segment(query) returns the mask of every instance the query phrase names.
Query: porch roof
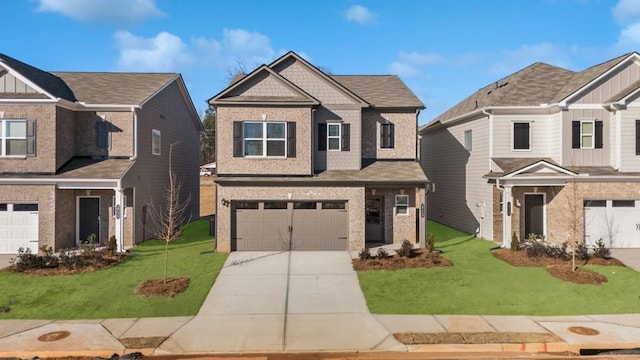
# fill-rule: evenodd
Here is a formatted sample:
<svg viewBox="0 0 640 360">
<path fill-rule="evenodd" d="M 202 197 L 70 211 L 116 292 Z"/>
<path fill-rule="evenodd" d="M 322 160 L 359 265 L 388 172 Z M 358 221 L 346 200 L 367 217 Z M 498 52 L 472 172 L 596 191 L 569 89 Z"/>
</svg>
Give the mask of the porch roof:
<svg viewBox="0 0 640 360">
<path fill-rule="evenodd" d="M 412 160 L 380 160 L 372 161 L 364 161 L 362 169 L 356 170 L 330 170 L 324 171 L 313 176 L 265 176 L 261 177 L 229 176 L 219 176 L 215 181 L 219 183 L 235 183 L 243 185 L 263 184 L 273 183 L 281 185 L 285 184 L 331 185 L 342 184 L 367 186 L 368 184 L 381 186 L 388 185 L 422 185 L 427 183 L 428 181 L 419 163 Z"/>
<path fill-rule="evenodd" d="M 544 162 L 576 174 L 584 176 L 614 177 L 619 176 L 640 176 L 640 172 L 620 172 L 610 166 L 562 166 L 550 158 L 492 158 L 493 162 L 503 171 L 493 171 L 484 175 L 485 178 L 499 178 L 513 173 L 540 162 Z M 559 173 L 548 173 L 544 175 L 551 177 L 564 175 Z M 530 174 L 524 173 L 517 176 L 540 176 L 540 174 Z"/>
<path fill-rule="evenodd" d="M 57 178 L 84 179 L 118 179 L 122 178 L 129 168 L 136 162 L 128 159 L 98 159 L 74 158 L 60 169 L 55 176 Z"/>
</svg>

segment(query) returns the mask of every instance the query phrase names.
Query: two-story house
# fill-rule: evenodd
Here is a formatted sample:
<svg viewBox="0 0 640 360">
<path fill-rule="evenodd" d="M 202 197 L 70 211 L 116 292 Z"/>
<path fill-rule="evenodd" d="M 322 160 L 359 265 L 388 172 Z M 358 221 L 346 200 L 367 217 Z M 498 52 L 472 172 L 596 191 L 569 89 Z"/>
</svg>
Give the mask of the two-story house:
<svg viewBox="0 0 640 360">
<path fill-rule="evenodd" d="M 368 243 L 383 244 L 399 243 L 406 239 L 414 243 L 424 239 L 425 225 L 425 195 L 427 180 L 417 160 L 417 114 L 425 107 L 397 76 L 338 76 L 325 73 L 293 52 L 289 52 L 268 65 L 263 65 L 236 81 L 208 101 L 217 111 L 216 137 L 217 161 L 217 245 L 219 250 L 360 250 Z"/>
<path fill-rule="evenodd" d="M 534 234 L 556 243 L 586 240 L 586 245 L 593 245 L 600 239 L 609 247 L 640 247 L 640 54 L 633 52 L 578 72 L 568 70 L 542 63 L 536 63 L 479 90 L 435 119 L 419 131 L 422 136 L 422 164 L 429 179 L 436 184 L 436 191 L 429 195 L 429 218 L 478 236 L 502 242 L 503 246 L 508 247 L 514 233 L 520 240 Z"/>
<path fill-rule="evenodd" d="M 104 244 L 111 236 L 115 236 L 118 248 L 122 250 L 154 235 L 151 209 L 162 207 L 168 181 L 169 149 L 173 143 L 173 163 L 175 171 L 183 182 L 182 197 L 196 199 L 189 204 L 187 212 L 195 220 L 199 212 L 198 145 L 202 126 L 180 74 L 55 72 L 46 72 L 0 53 L 0 253 L 16 253 L 20 247 L 37 252 L 40 246 L 50 246 L 54 249 L 71 248 L 95 235 L 96 243 Z"/>
</svg>

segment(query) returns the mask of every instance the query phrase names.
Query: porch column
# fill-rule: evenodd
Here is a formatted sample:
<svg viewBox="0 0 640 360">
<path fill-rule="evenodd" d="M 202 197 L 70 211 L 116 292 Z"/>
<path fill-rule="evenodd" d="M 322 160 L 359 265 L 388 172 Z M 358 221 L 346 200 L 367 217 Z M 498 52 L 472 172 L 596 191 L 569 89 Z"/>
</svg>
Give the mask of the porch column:
<svg viewBox="0 0 640 360">
<path fill-rule="evenodd" d="M 502 248 L 509 248 L 510 246 L 512 230 L 512 209 L 513 205 L 512 192 L 512 185 L 504 185 L 503 206 L 503 235 Z"/>
<path fill-rule="evenodd" d="M 418 242 L 419 248 L 426 248 L 426 238 L 425 240 L 426 232 L 426 220 L 427 222 L 426 215 L 427 208 L 426 197 L 426 188 L 419 188 L 419 200 L 420 205 L 418 209 L 417 208 L 418 214 Z"/>
<path fill-rule="evenodd" d="M 124 251 L 124 201 L 123 189 L 119 188 L 114 188 L 115 196 L 114 208 L 115 218 L 115 232 L 117 248 L 117 251 L 120 252 Z"/>
</svg>

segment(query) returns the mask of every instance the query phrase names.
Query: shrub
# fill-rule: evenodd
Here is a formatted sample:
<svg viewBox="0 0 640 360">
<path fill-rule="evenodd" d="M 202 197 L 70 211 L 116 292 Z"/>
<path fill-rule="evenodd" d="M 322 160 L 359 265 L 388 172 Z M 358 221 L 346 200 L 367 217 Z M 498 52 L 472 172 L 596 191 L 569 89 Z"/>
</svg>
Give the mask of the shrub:
<svg viewBox="0 0 640 360">
<path fill-rule="evenodd" d="M 433 252 L 434 248 L 434 236 L 433 232 L 429 232 L 427 240 L 426 249 L 429 252 Z"/>
<path fill-rule="evenodd" d="M 547 251 L 547 247 L 543 241 L 537 240 L 527 240 L 523 246 L 526 253 L 528 257 L 532 258 L 539 257 L 546 255 Z"/>
<path fill-rule="evenodd" d="M 389 257 L 389 253 L 388 252 L 385 248 L 382 247 L 378 249 L 377 254 L 377 258 L 380 259 L 385 259 Z"/>
<path fill-rule="evenodd" d="M 513 232 L 511 241 L 510 245 L 510 249 L 513 251 L 515 251 L 519 250 L 520 244 L 518 237 L 515 232 Z"/>
<path fill-rule="evenodd" d="M 364 247 L 358 254 L 360 260 L 368 260 L 372 258 L 369 248 Z"/>
<path fill-rule="evenodd" d="M 561 245 L 562 246 L 552 245 L 547 245 L 545 255 L 552 258 L 563 260 L 569 260 L 571 257 L 567 250 L 567 244 L 566 242 Z"/>
<path fill-rule="evenodd" d="M 581 241 L 578 245 L 574 250 L 576 259 L 587 261 L 590 257 L 587 245 L 584 241 Z"/>
<path fill-rule="evenodd" d="M 413 244 L 408 240 L 404 239 L 399 250 L 398 249 L 397 254 L 401 257 L 411 257 L 415 256 L 415 252 L 413 248 Z"/>
<path fill-rule="evenodd" d="M 601 258 L 606 259 L 611 258 L 610 249 L 606 247 L 604 242 L 602 238 L 600 238 L 596 243 L 596 245 L 593 251 L 593 256 L 597 258 Z"/>
</svg>

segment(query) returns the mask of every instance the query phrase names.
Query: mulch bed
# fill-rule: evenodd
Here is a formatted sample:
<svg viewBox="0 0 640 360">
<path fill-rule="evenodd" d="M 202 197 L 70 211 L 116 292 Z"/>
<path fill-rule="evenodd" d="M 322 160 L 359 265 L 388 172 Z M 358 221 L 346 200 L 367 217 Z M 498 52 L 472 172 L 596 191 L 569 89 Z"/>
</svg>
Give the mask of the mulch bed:
<svg viewBox="0 0 640 360">
<path fill-rule="evenodd" d="M 129 258 L 129 255 L 125 253 L 118 253 L 114 254 L 103 254 L 99 256 L 93 256 L 89 259 L 86 260 L 83 266 L 66 267 L 61 265 L 61 266 L 53 268 L 37 268 L 27 269 L 22 272 L 27 274 L 41 276 L 48 276 L 71 275 L 96 271 L 112 267 L 125 261 Z M 19 272 L 13 265 L 2 270 L 2 271 Z"/>
<path fill-rule="evenodd" d="M 525 251 L 513 251 L 505 248 L 501 249 L 493 250 L 493 255 L 513 266 L 528 267 L 544 267 L 553 276 L 564 281 L 568 281 L 580 284 L 586 284 L 599 285 L 607 282 L 606 276 L 580 266 L 582 265 L 625 266 L 622 262 L 614 258 L 602 258 L 592 257 L 587 261 L 576 261 L 577 270 L 573 271 L 572 266 L 572 260 L 564 260 L 545 256 L 535 257 L 528 257 Z"/>
<path fill-rule="evenodd" d="M 135 295 L 144 296 L 151 296 L 174 297 L 178 294 L 186 290 L 189 284 L 189 278 L 184 277 L 180 278 L 168 278 L 165 283 L 164 279 L 157 279 L 147 280 L 137 288 L 134 292 Z"/>
<path fill-rule="evenodd" d="M 492 332 L 479 332 L 477 333 L 399 333 L 393 334 L 397 340 L 406 345 L 431 344 L 496 344 L 507 343 L 511 344 L 530 343 L 542 343 L 565 342 L 555 334 L 547 333 L 536 333 Z"/>
<path fill-rule="evenodd" d="M 353 268 L 358 271 L 373 270 L 393 270 L 409 268 L 416 268 L 423 267 L 427 268 L 452 266 L 454 264 L 451 261 L 443 257 L 437 252 L 429 252 L 424 249 L 417 249 L 413 257 L 402 257 L 395 255 L 380 259 L 378 258 L 374 258 L 365 260 L 357 259 L 353 259 L 352 262 Z"/>
<path fill-rule="evenodd" d="M 156 348 L 160 346 L 168 337 L 138 337 L 136 338 L 125 338 L 119 339 L 120 343 L 128 349 L 139 349 Z"/>
</svg>

